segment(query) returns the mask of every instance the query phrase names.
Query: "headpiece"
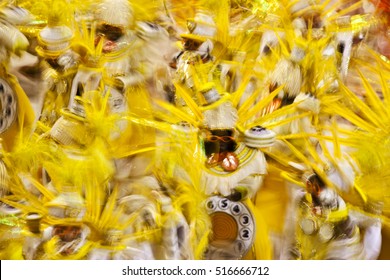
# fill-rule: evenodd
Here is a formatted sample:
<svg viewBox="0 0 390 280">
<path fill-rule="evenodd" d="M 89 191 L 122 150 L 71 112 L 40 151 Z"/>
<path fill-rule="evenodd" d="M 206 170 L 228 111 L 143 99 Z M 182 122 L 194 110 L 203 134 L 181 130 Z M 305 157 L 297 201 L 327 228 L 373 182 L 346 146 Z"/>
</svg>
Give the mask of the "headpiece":
<svg viewBox="0 0 390 280">
<path fill-rule="evenodd" d="M 205 41 L 208 39 L 212 39 L 216 35 L 217 29 L 216 25 L 212 16 L 204 11 L 198 11 L 196 14 L 194 19 L 189 19 L 187 22 L 187 27 L 189 31 L 189 33 L 181 34 L 181 37 L 198 41 Z"/>
<path fill-rule="evenodd" d="M 121 28 L 125 28 L 129 26 L 133 23 L 134 19 L 133 14 L 133 10 L 128 0 L 104 0 L 98 7 L 96 14 L 96 19 L 102 24 L 110 25 Z"/>
</svg>

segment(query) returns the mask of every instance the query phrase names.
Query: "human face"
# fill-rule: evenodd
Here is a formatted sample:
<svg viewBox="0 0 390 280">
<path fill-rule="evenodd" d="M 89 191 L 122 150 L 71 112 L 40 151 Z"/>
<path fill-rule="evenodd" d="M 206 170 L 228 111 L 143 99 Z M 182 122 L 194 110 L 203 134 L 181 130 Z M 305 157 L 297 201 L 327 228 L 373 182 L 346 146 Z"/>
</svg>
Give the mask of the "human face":
<svg viewBox="0 0 390 280">
<path fill-rule="evenodd" d="M 70 242 L 76 239 L 81 237 L 81 228 L 80 226 L 70 225 L 57 225 L 55 226 L 54 227 L 54 233 L 53 231 L 54 236 L 58 236 L 63 242 Z"/>
<path fill-rule="evenodd" d="M 102 24 L 97 27 L 95 44 L 97 45 L 102 39 L 103 41 L 103 52 L 108 53 L 115 50 L 117 47 L 117 42 L 121 39 L 124 34 L 124 32 L 121 28 L 104 24 Z"/>
<path fill-rule="evenodd" d="M 306 182 L 306 186 L 307 192 L 315 196 L 318 196 L 320 192 L 320 187 L 318 182 L 316 181 L 318 180 L 312 179 L 314 180 L 309 180 Z"/>
<path fill-rule="evenodd" d="M 210 131 L 206 131 L 205 135 L 204 136 L 204 141 L 206 150 L 206 154 L 208 154 L 229 151 L 234 151 L 236 147 L 236 142 L 234 137 L 233 136 L 233 130 L 212 130 Z"/>
<path fill-rule="evenodd" d="M 114 42 L 119 40 L 124 34 L 123 30 L 119 27 L 117 27 L 105 24 L 102 24 L 98 26 L 96 31 L 98 36 L 106 38 L 107 40 L 114 41 Z"/>
<path fill-rule="evenodd" d="M 183 46 L 185 50 L 194 51 L 198 49 L 201 44 L 200 42 L 190 39 L 187 38 L 183 40 Z"/>
</svg>

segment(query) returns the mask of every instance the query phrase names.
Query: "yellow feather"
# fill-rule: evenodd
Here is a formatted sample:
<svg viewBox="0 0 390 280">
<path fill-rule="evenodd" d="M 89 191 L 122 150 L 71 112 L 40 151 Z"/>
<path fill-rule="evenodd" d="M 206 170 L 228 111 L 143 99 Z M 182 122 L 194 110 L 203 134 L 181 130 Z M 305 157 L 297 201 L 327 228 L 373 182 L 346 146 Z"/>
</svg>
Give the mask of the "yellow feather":
<svg viewBox="0 0 390 280">
<path fill-rule="evenodd" d="M 42 185 L 39 181 L 35 179 L 31 176 L 26 176 L 26 179 L 33 184 L 33 186 L 37 188 L 44 197 L 48 200 L 52 200 L 55 198 L 55 194 L 48 190 L 46 186 Z"/>
<path fill-rule="evenodd" d="M 289 173 L 285 171 L 282 171 L 280 174 L 280 176 L 288 181 L 293 183 L 294 184 L 303 188 L 305 188 L 306 187 L 304 183 L 300 180 L 295 178 Z"/>
<path fill-rule="evenodd" d="M 277 96 L 279 92 L 283 89 L 284 85 L 283 85 L 281 86 L 280 86 L 272 92 L 269 95 L 262 99 L 257 103 L 250 109 L 247 111 L 242 111 L 241 108 L 238 112 L 239 116 L 239 123 L 243 124 L 249 120 L 257 114 L 263 109 Z"/>
<path fill-rule="evenodd" d="M 306 117 L 310 116 L 314 113 L 310 112 L 305 112 L 298 115 L 294 115 L 278 121 L 276 121 L 272 123 L 263 124 L 263 126 L 268 128 L 270 129 L 286 124 L 291 123 L 291 121 Z M 254 124 L 257 125 L 257 123 Z M 259 122 L 258 124 L 260 124 Z"/>
<path fill-rule="evenodd" d="M 360 0 L 346 8 L 332 15 L 333 14 L 328 14 L 330 15 L 328 19 L 330 21 L 332 21 L 349 13 L 355 10 L 356 10 L 362 6 L 362 1 Z M 333 10 L 334 12 L 334 7 Z"/>
<path fill-rule="evenodd" d="M 98 224 L 100 228 L 105 228 L 105 225 L 109 222 L 113 215 L 115 211 L 114 210 L 116 205 L 117 193 L 118 193 L 117 188 L 114 188 L 112 192 L 109 196 L 104 206 L 103 212 L 102 213 L 99 218 Z"/>
<path fill-rule="evenodd" d="M 202 121 L 203 117 L 203 116 L 196 103 L 191 97 L 188 93 L 186 89 L 181 85 L 177 83 L 175 85 L 177 95 L 182 98 L 183 98 L 187 105 L 190 109 L 194 115 L 194 116 L 198 121 Z"/>
<path fill-rule="evenodd" d="M 284 141 L 284 142 L 290 149 L 297 158 L 307 166 L 311 168 L 324 182 L 328 187 L 335 188 L 334 184 L 327 178 L 327 176 L 321 166 L 318 166 L 318 164 L 310 161 L 306 156 L 295 147 L 287 141 Z"/>
<path fill-rule="evenodd" d="M 336 158 L 341 158 L 341 152 L 340 143 L 338 135 L 338 130 L 336 118 L 333 118 L 332 123 L 332 132 L 334 145 L 335 155 Z"/>
<path fill-rule="evenodd" d="M 191 116 L 185 113 L 176 107 L 170 104 L 163 101 L 157 100 L 156 99 L 156 103 L 161 107 L 169 112 L 178 118 L 178 120 L 177 122 L 181 121 L 185 121 L 194 126 L 195 127 L 199 126 L 198 125 L 198 121 L 193 117 L 195 116 Z"/>
<path fill-rule="evenodd" d="M 380 82 L 383 95 L 384 99 L 383 103 L 386 108 L 389 108 L 390 102 L 390 91 L 388 86 L 383 72 L 382 71 L 378 71 L 378 73 L 380 77 Z"/>
<path fill-rule="evenodd" d="M 379 118 L 381 118 L 384 122 L 388 121 L 389 113 L 388 115 L 388 110 L 383 104 L 379 97 L 375 91 L 359 69 L 357 69 L 357 71 L 361 79 L 362 80 L 366 95 L 368 99 L 368 103 L 372 106 L 372 110 L 376 112 L 377 113 Z"/>
<path fill-rule="evenodd" d="M 319 156 L 318 151 L 316 149 L 307 137 L 304 138 L 305 147 L 306 147 L 309 154 L 314 161 L 315 162 L 320 166 L 323 166 L 324 164 L 324 163 Z"/>
<path fill-rule="evenodd" d="M 249 73 L 245 72 L 243 73 L 243 77 L 244 77 L 237 90 L 231 94 L 232 96 L 232 103 L 235 108 L 237 108 L 241 98 L 246 89 L 247 86 L 250 79 L 250 77 Z"/>
<path fill-rule="evenodd" d="M 345 107 L 345 105 L 333 104 L 335 105 L 332 108 L 328 107 L 323 109 L 324 113 L 328 113 L 332 115 L 336 115 L 337 114 L 346 119 L 358 127 L 359 127 L 367 131 L 375 131 L 376 129 L 375 125 L 374 125 L 367 121 L 363 119 L 354 112 L 351 110 Z"/>
</svg>

